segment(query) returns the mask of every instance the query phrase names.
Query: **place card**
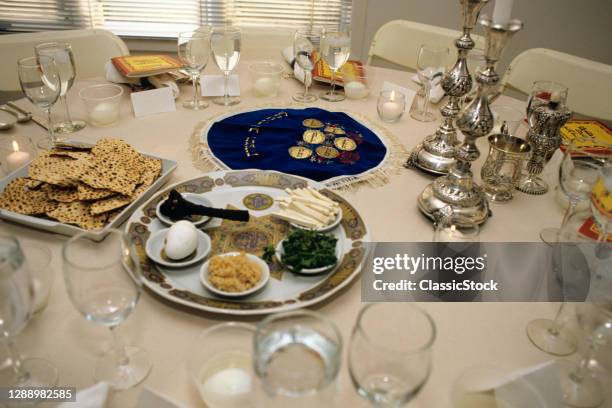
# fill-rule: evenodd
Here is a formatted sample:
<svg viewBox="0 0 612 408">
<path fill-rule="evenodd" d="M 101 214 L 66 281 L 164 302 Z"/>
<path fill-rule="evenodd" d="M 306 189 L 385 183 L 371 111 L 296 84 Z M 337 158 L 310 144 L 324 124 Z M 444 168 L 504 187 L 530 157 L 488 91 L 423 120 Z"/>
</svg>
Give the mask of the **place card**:
<svg viewBox="0 0 612 408">
<path fill-rule="evenodd" d="M 533 395 L 525 390 L 525 384 L 537 393 L 546 407 L 563 407 L 562 392 L 559 380 L 560 376 L 560 368 L 555 361 L 550 361 L 539 365 L 516 371 L 514 374 L 514 378 L 495 388 L 495 394 L 503 401 L 509 402 L 509 406 L 523 407 L 530 406 L 533 402 Z"/>
<path fill-rule="evenodd" d="M 200 82 L 201 88 L 201 95 L 205 97 L 218 96 L 224 96 L 225 92 L 224 85 L 224 75 L 203 75 Z M 230 75 L 228 82 L 229 96 L 240 96 L 240 90 L 239 75 Z"/>
<path fill-rule="evenodd" d="M 391 82 L 385 81 L 383 84 L 382 89 L 383 91 L 390 90 L 388 91 L 394 90 L 398 91 L 405 95 L 406 100 L 405 105 L 408 110 L 412 105 L 414 97 L 417 95 L 417 92 L 408 88 L 406 88 Z"/>
<path fill-rule="evenodd" d="M 161 87 L 163 88 L 131 93 L 131 99 L 135 117 L 137 118 L 154 114 L 175 111 L 176 107 L 173 92 L 170 87 Z"/>
</svg>

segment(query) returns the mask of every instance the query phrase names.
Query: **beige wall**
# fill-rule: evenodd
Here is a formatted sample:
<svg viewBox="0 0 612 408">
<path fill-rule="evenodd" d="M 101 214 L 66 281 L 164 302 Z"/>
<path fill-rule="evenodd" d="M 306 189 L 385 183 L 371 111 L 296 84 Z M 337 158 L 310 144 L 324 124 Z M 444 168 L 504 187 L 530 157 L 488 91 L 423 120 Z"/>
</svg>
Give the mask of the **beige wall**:
<svg viewBox="0 0 612 408">
<path fill-rule="evenodd" d="M 505 52 L 502 61 L 501 69 L 515 56 L 526 49 L 540 47 L 553 49 L 612 65 L 612 0 L 514 0 L 513 16 L 524 22 L 524 30 L 515 35 Z M 354 56 L 365 60 L 371 39 L 379 27 L 388 21 L 395 19 L 405 19 L 460 30 L 461 18 L 459 0 L 354 0 L 355 19 L 353 29 L 354 45 L 353 50 Z M 491 15 L 495 2 L 491 0 L 481 13 Z M 409 53 L 417 50 L 404 50 Z"/>
</svg>

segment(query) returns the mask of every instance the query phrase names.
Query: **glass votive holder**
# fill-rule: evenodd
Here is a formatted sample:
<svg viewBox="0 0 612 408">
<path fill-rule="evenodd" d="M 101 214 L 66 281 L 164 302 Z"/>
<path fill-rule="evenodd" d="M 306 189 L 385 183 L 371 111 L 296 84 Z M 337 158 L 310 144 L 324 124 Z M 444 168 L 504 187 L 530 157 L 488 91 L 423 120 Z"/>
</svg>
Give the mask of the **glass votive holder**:
<svg viewBox="0 0 612 408">
<path fill-rule="evenodd" d="M 528 159 L 531 149 L 528 143 L 522 139 L 506 134 L 499 133 L 489 136 L 488 140 L 490 148 L 488 156 L 481 170 L 481 176 L 484 186 L 485 193 L 490 201 L 497 202 L 505 202 L 510 201 L 513 197 L 513 191 L 519 182 L 524 162 Z"/>
<path fill-rule="evenodd" d="M 283 67 L 276 63 L 268 61 L 253 62 L 249 67 L 249 70 L 255 95 L 262 97 L 276 97 L 280 88 Z"/>
<path fill-rule="evenodd" d="M 121 98 L 124 92 L 121 86 L 113 84 L 100 84 L 89 86 L 81 90 L 79 94 L 84 103 L 88 113 L 88 120 L 91 125 L 99 127 L 103 127 L 112 125 L 118 121 L 120 114 L 120 106 Z"/>
<path fill-rule="evenodd" d="M 0 165 L 6 174 L 12 173 L 27 164 L 37 156 L 37 151 L 32 141 L 29 137 L 21 135 L 11 135 L 0 138 Z"/>
<path fill-rule="evenodd" d="M 53 281 L 53 271 L 51 267 L 52 254 L 49 248 L 31 243 L 22 241 L 20 243 L 24 254 L 25 260 L 29 270 L 33 285 L 33 313 L 40 313 L 47 305 Z"/>
<path fill-rule="evenodd" d="M 406 99 L 404 94 L 396 90 L 382 90 L 379 95 L 377 106 L 379 116 L 383 122 L 392 123 L 399 121 L 406 109 Z"/>
<path fill-rule="evenodd" d="M 346 97 L 349 99 L 357 100 L 366 98 L 369 94 L 373 77 L 372 71 L 368 70 L 363 66 L 356 66 L 348 64 L 345 64 L 341 70 L 343 85 Z"/>
<path fill-rule="evenodd" d="M 206 406 L 219 408 L 252 407 L 253 371 L 253 338 L 255 331 L 255 327 L 246 323 L 228 322 L 213 326 L 201 333 L 197 338 L 192 347 L 187 364 L 188 371 Z"/>
<path fill-rule="evenodd" d="M 491 107 L 494 118 L 494 127 L 492 131 L 493 134 L 502 133 L 502 127 L 505 121 L 507 128 L 507 133 L 511 135 L 515 135 L 518 128 L 523 121 L 525 116 L 524 112 L 514 107 L 505 105 Z"/>
</svg>

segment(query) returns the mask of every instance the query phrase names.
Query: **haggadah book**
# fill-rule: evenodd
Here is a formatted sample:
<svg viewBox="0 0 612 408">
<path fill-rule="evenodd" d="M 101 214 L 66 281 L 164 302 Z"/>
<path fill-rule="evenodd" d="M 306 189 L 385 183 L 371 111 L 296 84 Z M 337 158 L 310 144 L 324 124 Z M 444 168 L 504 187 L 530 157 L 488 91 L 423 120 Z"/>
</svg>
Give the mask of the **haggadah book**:
<svg viewBox="0 0 612 408">
<path fill-rule="evenodd" d="M 123 76 L 130 77 L 142 77 L 156 75 L 173 70 L 181 68 L 182 64 L 176 59 L 167 55 L 136 55 L 134 56 L 126 56 L 114 57 L 111 60 L 116 69 L 120 71 Z"/>
</svg>

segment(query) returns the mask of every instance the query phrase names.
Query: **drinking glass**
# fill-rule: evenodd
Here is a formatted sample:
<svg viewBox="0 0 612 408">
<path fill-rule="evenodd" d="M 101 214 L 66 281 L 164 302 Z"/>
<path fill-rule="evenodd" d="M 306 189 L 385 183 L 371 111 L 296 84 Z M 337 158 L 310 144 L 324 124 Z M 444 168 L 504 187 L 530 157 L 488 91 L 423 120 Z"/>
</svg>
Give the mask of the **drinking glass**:
<svg viewBox="0 0 612 408">
<path fill-rule="evenodd" d="M 423 95 L 421 109 L 411 112 L 411 117 L 422 122 L 430 122 L 435 120 L 435 116 L 429 110 L 429 105 L 430 93 L 433 86 L 441 81 L 445 71 L 445 67 L 448 61 L 449 55 L 449 48 L 424 44 L 418 49 L 417 68 L 417 74 L 422 87 Z"/>
<path fill-rule="evenodd" d="M 425 384 L 431 372 L 432 360 L 432 347 L 436 333 L 435 323 L 428 313 L 411 303 L 376 303 L 367 305 L 361 309 L 353 331 L 348 355 L 350 376 L 358 393 L 376 407 L 399 407 L 413 399 Z"/>
<path fill-rule="evenodd" d="M 215 325 L 203 331 L 197 338 L 191 350 L 187 364 L 191 377 L 206 406 L 218 408 L 248 408 L 253 406 L 253 338 L 255 331 L 255 327 L 249 324 L 234 322 L 228 322 Z"/>
<path fill-rule="evenodd" d="M 476 223 L 468 217 L 463 216 L 459 214 L 448 213 L 445 207 L 443 209 L 443 213 L 439 215 L 434 224 L 434 235 L 433 242 L 464 243 L 474 243 L 479 242 L 480 238 L 479 237 L 480 229 L 477 223 Z"/>
<path fill-rule="evenodd" d="M 587 350 L 579 362 L 566 360 L 559 362 L 561 370 L 561 387 L 565 404 L 571 407 L 584 408 L 592 408 L 601 406 L 603 402 L 603 396 L 602 385 L 599 380 L 593 377 L 589 364 L 600 348 L 612 342 L 612 316 L 608 315 L 608 317 L 595 328 L 589 336 Z"/>
<path fill-rule="evenodd" d="M 45 359 L 35 358 L 22 359 L 15 346 L 15 337 L 25 326 L 32 315 L 34 302 L 34 290 L 32 278 L 19 243 L 14 237 L 0 236 L 0 334 L 9 354 L 12 370 L 7 369 L 0 371 L 0 383 L 4 387 L 38 387 L 51 388 L 57 384 L 58 374 L 57 369 Z"/>
<path fill-rule="evenodd" d="M 299 67 L 303 69 L 305 74 L 304 79 L 304 91 L 293 94 L 293 99 L 298 102 L 307 103 L 313 102 L 317 100 L 317 96 L 309 93 L 309 87 L 312 81 L 312 71 L 317 62 L 320 57 L 320 52 L 321 38 L 323 30 L 322 27 L 313 27 L 298 29 L 294 35 L 293 47 L 295 60 Z"/>
<path fill-rule="evenodd" d="M 259 385 L 255 387 L 260 394 L 258 398 L 260 405 L 267 408 L 278 407 L 295 407 L 330 406 L 336 395 L 336 379 L 340 368 L 342 352 L 342 337 L 336 326 L 321 314 L 306 310 L 299 310 L 269 316 L 260 322 L 255 333 L 254 344 L 254 368 Z"/>
<path fill-rule="evenodd" d="M 18 72 L 21 89 L 29 100 L 47 114 L 49 136 L 38 143 L 37 146 L 42 149 L 51 149 L 60 139 L 55 135 L 51 118 L 51 109 L 58 99 L 61 92 L 61 86 L 59 72 L 53 58 L 48 56 L 22 58 L 18 62 Z"/>
<path fill-rule="evenodd" d="M 531 92 L 528 99 L 526 112 L 528 119 L 531 115 L 531 113 L 535 108 L 544 104 L 565 104 L 568 96 L 568 88 L 562 84 L 551 81 L 534 81 Z"/>
<path fill-rule="evenodd" d="M 228 83 L 230 74 L 239 62 L 241 49 L 241 30 L 236 27 L 220 27 L 218 28 L 213 28 L 210 41 L 214 59 L 217 66 L 224 74 L 224 96 L 219 98 L 213 99 L 213 102 L 220 105 L 229 106 L 240 103 L 240 97 L 230 97 Z"/>
<path fill-rule="evenodd" d="M 562 220 L 560 228 L 545 228 L 540 233 L 540 237 L 544 243 L 552 243 L 557 242 L 559 232 L 565 225 L 569 217 L 576 209 L 579 204 L 589 201 L 592 189 L 599 176 L 601 170 L 605 164 L 611 162 L 612 155 L 609 150 L 605 149 L 598 152 L 592 152 L 586 151 L 574 144 L 570 144 L 566 149 L 565 153 L 560 165 L 558 174 L 559 180 L 559 185 L 562 192 L 568 199 L 568 204 Z"/>
<path fill-rule="evenodd" d="M 193 87 L 194 96 L 192 101 L 185 102 L 182 106 L 188 109 L 199 110 L 208 107 L 208 103 L 200 99 L 200 78 L 201 72 L 206 66 L 208 62 L 210 54 L 210 30 L 204 26 L 195 31 L 178 33 L 178 56 L 182 63 L 184 68 L 190 74 Z"/>
<path fill-rule="evenodd" d="M 399 91 L 393 90 L 382 90 L 379 95 L 377 103 L 377 111 L 380 118 L 383 122 L 390 123 L 394 123 L 400 120 L 404 113 L 406 108 L 406 99 L 404 94 Z"/>
<path fill-rule="evenodd" d="M 151 368 L 146 352 L 142 349 L 134 346 L 123 346 L 114 329 L 129 316 L 134 309 L 140 297 L 142 286 L 142 275 L 137 252 L 133 244 L 123 232 L 118 230 L 110 230 L 109 234 L 100 242 L 93 241 L 91 233 L 85 232 L 74 236 L 65 243 L 62 250 L 65 282 L 68 294 L 74 306 L 87 320 L 109 328 L 113 336 L 114 346 L 112 351 L 98 360 L 94 373 L 95 381 L 107 381 L 116 389 L 121 390 L 130 388 L 144 380 Z"/>
<path fill-rule="evenodd" d="M 59 74 L 61 86 L 60 94 L 60 98 L 65 109 L 65 118 L 63 122 L 55 124 L 53 130 L 57 133 L 72 133 L 83 129 L 86 125 L 84 121 L 76 120 L 72 120 L 67 101 L 67 93 L 73 85 L 76 75 L 76 69 L 73 52 L 70 44 L 66 43 L 51 42 L 39 44 L 35 47 L 35 52 L 37 56 L 46 56 L 54 58 Z"/>
<path fill-rule="evenodd" d="M 336 80 L 337 72 L 347 61 L 350 55 L 351 43 L 351 35 L 349 30 L 344 28 L 333 28 L 335 29 L 323 30 L 321 37 L 321 54 L 324 61 L 329 67 L 331 71 L 331 87 L 329 91 L 320 95 L 320 98 L 332 102 L 336 102 L 344 100 L 346 96 L 343 92 L 336 92 Z"/>
</svg>

